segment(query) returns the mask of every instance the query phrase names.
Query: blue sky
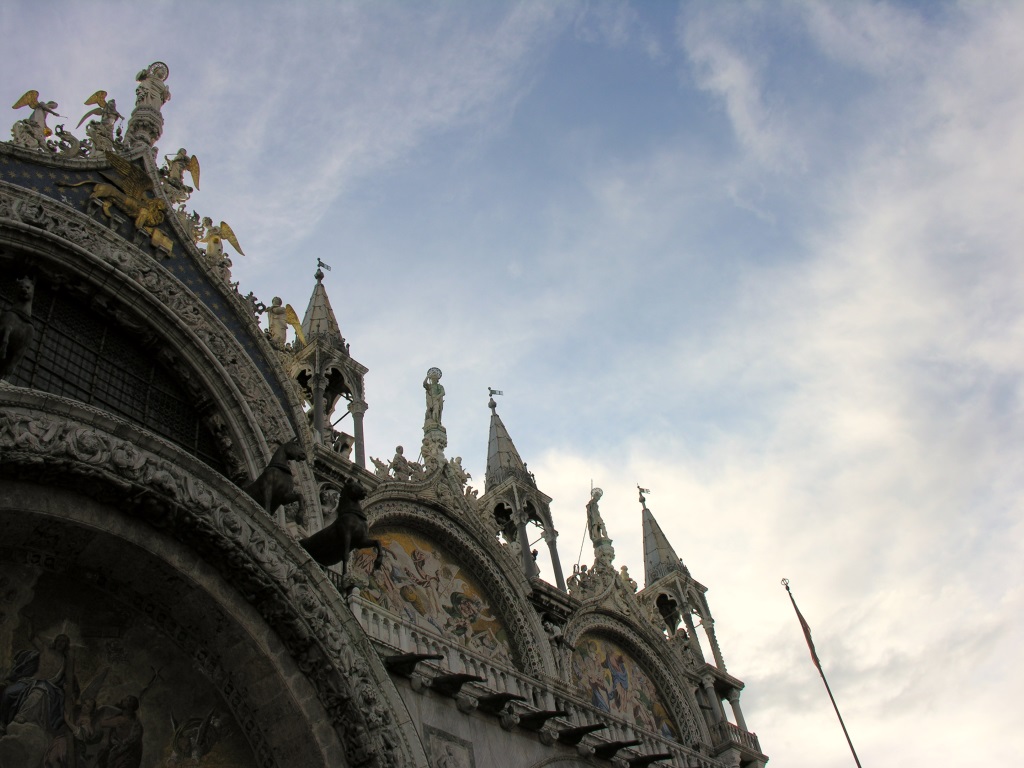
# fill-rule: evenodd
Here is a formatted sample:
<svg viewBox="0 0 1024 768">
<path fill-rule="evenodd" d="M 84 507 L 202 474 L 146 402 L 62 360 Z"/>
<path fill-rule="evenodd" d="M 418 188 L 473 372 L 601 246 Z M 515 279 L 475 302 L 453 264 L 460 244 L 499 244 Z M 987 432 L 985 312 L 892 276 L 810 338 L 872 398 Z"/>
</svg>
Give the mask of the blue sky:
<svg viewBox="0 0 1024 768">
<path fill-rule="evenodd" d="M 1023 6 L 1015 3 L 605 3 L 204 3 L 7 3 L 0 11 L 3 29 L 34 32 L 9 36 L 1 53 L 10 104 L 33 87 L 76 123 L 88 94 L 106 88 L 127 114 L 137 71 L 157 59 L 171 67 L 161 155 L 186 147 L 201 158 L 202 182 L 190 205 L 235 229 L 247 256 L 235 258 L 234 276 L 266 301 L 279 294 L 303 313 L 318 256 L 334 267 L 325 282 L 353 355 L 368 367 L 367 452 L 383 457 L 420 442 L 423 373 L 434 364 L 444 371 L 449 452 L 482 478 L 486 453 L 488 385 L 505 391 L 498 409 L 543 490 L 552 495 L 563 563 L 576 560 L 591 480 L 605 490 L 602 508 L 621 563 L 642 575 L 638 483 L 651 488 L 650 507 L 696 577 L 706 584 L 729 671 L 745 681 L 744 714 L 776 766 L 830 768 L 851 760 L 778 579 L 790 577 L 864 765 L 985 764 L 1006 761 L 1006 738 L 1020 720 L 1022 568 L 1022 227 L 1018 211 L 1024 177 Z"/>
</svg>

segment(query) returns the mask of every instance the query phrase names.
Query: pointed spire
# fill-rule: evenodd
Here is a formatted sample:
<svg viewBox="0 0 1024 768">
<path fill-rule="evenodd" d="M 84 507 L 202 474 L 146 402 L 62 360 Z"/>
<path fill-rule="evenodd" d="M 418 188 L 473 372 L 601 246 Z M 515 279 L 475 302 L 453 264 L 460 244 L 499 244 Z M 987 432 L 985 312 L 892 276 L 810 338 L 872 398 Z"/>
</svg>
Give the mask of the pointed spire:
<svg viewBox="0 0 1024 768">
<path fill-rule="evenodd" d="M 650 493 L 645 489 L 640 488 L 640 502 L 642 506 L 642 516 L 644 547 L 645 584 L 649 585 L 666 575 L 674 571 L 678 571 L 689 577 L 689 571 L 677 555 L 651 512 L 646 506 L 645 493 Z"/>
<path fill-rule="evenodd" d="M 490 423 L 487 461 L 485 479 L 485 491 L 497 485 L 510 476 L 514 476 L 531 486 L 535 484 L 496 410 L 497 405 L 492 396 L 487 404 L 492 412 Z"/>
<path fill-rule="evenodd" d="M 322 281 L 324 274 L 322 267 L 331 268 L 318 259 L 318 266 L 315 276 L 317 281 L 302 323 L 303 332 L 308 339 L 312 339 L 315 334 L 328 334 L 333 340 L 334 336 L 344 344 L 341 332 Z"/>
</svg>

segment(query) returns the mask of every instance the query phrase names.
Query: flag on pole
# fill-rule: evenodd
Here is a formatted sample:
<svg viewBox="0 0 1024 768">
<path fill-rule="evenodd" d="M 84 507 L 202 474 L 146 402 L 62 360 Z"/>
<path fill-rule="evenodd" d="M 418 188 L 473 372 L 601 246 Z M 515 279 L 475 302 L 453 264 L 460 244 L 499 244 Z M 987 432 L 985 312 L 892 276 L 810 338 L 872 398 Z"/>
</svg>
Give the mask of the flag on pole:
<svg viewBox="0 0 1024 768">
<path fill-rule="evenodd" d="M 822 670 L 820 661 L 817 655 L 811 634 L 811 630 L 807 622 L 798 607 L 789 588 L 789 584 L 788 579 L 783 579 L 783 584 L 786 588 L 803 631 L 808 648 L 813 662 L 820 672 Z"/>
</svg>

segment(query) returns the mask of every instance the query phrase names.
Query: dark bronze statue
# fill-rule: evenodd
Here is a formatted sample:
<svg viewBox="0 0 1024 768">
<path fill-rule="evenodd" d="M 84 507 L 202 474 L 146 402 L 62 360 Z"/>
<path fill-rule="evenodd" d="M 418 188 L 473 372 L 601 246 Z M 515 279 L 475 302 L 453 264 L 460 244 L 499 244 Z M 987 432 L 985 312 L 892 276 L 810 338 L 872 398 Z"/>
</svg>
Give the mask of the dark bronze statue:
<svg viewBox="0 0 1024 768">
<path fill-rule="evenodd" d="M 34 329 L 31 316 L 35 282 L 33 278 L 27 276 L 17 279 L 15 303 L 0 315 L 0 381 L 13 373 L 25 355 L 33 339 Z"/>
<path fill-rule="evenodd" d="M 265 470 L 251 483 L 243 489 L 249 495 L 261 505 L 269 516 L 273 516 L 280 505 L 298 501 L 301 505 L 301 496 L 295 491 L 292 473 L 288 461 L 305 461 L 307 457 L 296 438 L 283 444 L 277 449 Z"/>
<path fill-rule="evenodd" d="M 369 530 L 366 516 L 361 509 L 360 502 L 366 495 L 366 491 L 357 483 L 350 481 L 345 483 L 340 495 L 336 519 L 330 525 L 299 542 L 320 565 L 325 566 L 341 563 L 343 576 L 347 571 L 347 559 L 352 550 L 372 547 L 377 551 L 373 569 L 379 569 L 383 560 L 383 551 L 380 541 L 369 537 Z"/>
</svg>

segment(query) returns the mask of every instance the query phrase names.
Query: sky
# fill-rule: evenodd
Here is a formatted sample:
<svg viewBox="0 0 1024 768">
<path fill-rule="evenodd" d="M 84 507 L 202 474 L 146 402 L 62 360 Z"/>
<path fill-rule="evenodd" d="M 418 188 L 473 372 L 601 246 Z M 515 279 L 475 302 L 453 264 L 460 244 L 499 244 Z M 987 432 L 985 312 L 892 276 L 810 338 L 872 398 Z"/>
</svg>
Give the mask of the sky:
<svg viewBox="0 0 1024 768">
<path fill-rule="evenodd" d="M 366 453 L 388 459 L 397 445 L 419 446 L 426 368 L 442 368 L 449 447 L 482 486 L 488 430 L 487 387 L 500 389 L 498 412 L 551 504 L 567 571 L 579 556 L 591 483 L 604 489 L 601 510 L 621 564 L 643 582 L 638 484 L 651 489 L 648 506 L 708 596 L 729 672 L 746 683 L 742 710 L 773 766 L 837 768 L 854 764 L 780 580 L 788 577 L 863 765 L 1002 765 L 1021 718 L 1024 446 L 1024 332 L 1021 194 L 1024 183 L 1024 4 L 1009 2 L 510 2 L 39 2 L 3 3 L 0 24 L 10 33 L 0 54 L 8 103 L 35 88 L 75 124 L 89 95 L 102 87 L 129 114 L 137 72 L 158 59 L 170 68 L 161 157 L 183 146 L 199 157 L 203 176 L 189 206 L 233 228 L 246 255 L 234 258 L 234 278 L 266 302 L 278 294 L 303 315 L 318 257 L 332 267 L 324 282 L 353 356 L 367 367 Z"/>
</svg>

